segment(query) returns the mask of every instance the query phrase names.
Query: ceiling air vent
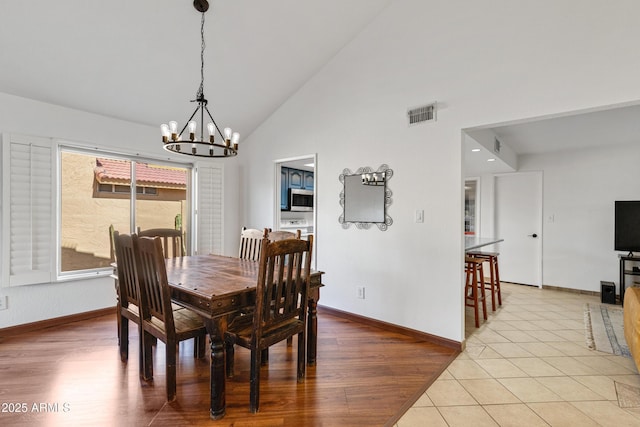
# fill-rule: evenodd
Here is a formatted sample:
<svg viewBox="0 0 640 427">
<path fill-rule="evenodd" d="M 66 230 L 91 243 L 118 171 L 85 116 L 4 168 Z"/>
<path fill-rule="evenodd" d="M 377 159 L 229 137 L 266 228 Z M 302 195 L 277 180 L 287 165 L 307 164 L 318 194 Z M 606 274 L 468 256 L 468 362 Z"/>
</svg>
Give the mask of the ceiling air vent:
<svg viewBox="0 0 640 427">
<path fill-rule="evenodd" d="M 498 138 L 494 138 L 494 153 L 500 153 L 502 143 L 498 140 Z"/>
<path fill-rule="evenodd" d="M 413 125 L 426 122 L 431 122 L 436 120 L 436 102 L 428 105 L 415 108 L 409 109 L 407 115 L 408 115 L 409 125 Z"/>
</svg>

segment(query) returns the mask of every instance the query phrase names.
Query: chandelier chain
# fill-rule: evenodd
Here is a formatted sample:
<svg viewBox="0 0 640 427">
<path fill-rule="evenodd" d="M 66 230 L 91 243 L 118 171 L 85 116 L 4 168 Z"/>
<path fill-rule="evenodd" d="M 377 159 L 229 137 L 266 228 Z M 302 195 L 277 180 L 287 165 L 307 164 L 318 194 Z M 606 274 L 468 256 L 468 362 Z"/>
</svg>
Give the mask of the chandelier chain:
<svg viewBox="0 0 640 427">
<path fill-rule="evenodd" d="M 197 94 L 197 99 L 203 97 L 204 71 L 204 52 L 206 45 L 204 37 L 205 12 L 202 12 L 201 23 L 201 53 L 200 57 L 201 61 L 201 70 L 200 68 L 201 76 L 201 80 L 199 88 Z"/>
</svg>

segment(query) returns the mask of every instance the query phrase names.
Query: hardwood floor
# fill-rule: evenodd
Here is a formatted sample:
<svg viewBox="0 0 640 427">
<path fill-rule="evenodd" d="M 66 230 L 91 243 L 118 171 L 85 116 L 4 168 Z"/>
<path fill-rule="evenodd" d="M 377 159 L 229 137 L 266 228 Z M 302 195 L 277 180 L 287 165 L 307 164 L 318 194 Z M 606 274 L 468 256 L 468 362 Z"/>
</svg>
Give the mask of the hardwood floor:
<svg viewBox="0 0 640 427">
<path fill-rule="evenodd" d="M 180 344 L 177 374 L 177 401 L 170 403 L 165 402 L 164 347 L 159 341 L 154 356 L 154 381 L 146 382 L 138 377 L 138 333 L 131 324 L 129 363 L 121 363 L 118 351 L 115 314 L 67 324 L 17 336 L 0 338 L 0 425 L 25 426 L 85 425 L 106 426 L 166 426 L 194 425 L 225 426 L 372 426 L 392 425 L 439 375 L 459 353 L 455 350 L 365 325 L 320 311 L 318 333 L 318 366 L 308 368 L 306 382 L 296 383 L 295 344 L 289 349 L 283 342 L 271 348 L 269 366 L 262 369 L 260 413 L 249 414 L 249 352 L 241 348 L 236 349 L 235 377 L 227 380 L 226 398 L 228 411 L 222 420 L 214 421 L 209 418 L 209 351 L 205 359 L 193 359 L 192 340 Z"/>
</svg>

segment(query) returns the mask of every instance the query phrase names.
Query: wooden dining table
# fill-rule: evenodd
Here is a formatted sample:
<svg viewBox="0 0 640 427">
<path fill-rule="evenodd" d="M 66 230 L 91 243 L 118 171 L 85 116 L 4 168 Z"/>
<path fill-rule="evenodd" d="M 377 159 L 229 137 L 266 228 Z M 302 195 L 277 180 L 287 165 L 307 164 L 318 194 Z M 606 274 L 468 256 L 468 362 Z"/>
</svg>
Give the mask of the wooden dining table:
<svg viewBox="0 0 640 427">
<path fill-rule="evenodd" d="M 211 341 L 210 380 L 210 417 L 215 420 L 224 417 L 226 404 L 225 397 L 225 353 L 223 335 L 230 320 L 255 304 L 255 295 L 259 266 L 258 262 L 244 259 L 214 255 L 199 255 L 166 259 L 166 265 L 172 300 L 176 303 L 192 310 L 202 316 Z M 314 365 L 316 361 L 317 337 L 317 305 L 323 272 L 312 270 L 310 274 L 310 284 L 307 323 L 307 364 Z"/>
</svg>

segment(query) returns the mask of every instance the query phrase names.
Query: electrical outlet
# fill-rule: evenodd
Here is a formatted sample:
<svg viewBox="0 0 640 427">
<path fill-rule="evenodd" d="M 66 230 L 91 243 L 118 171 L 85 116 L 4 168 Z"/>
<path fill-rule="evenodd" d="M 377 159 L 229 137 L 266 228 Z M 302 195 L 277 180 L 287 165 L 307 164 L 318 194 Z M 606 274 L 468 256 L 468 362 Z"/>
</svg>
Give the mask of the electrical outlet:
<svg viewBox="0 0 640 427">
<path fill-rule="evenodd" d="M 0 310 L 5 310 L 9 307 L 7 307 L 8 300 L 8 296 L 2 295 L 0 295 Z"/>
<path fill-rule="evenodd" d="M 357 297 L 360 299 L 365 299 L 365 287 L 361 286 L 357 288 Z"/>
</svg>

